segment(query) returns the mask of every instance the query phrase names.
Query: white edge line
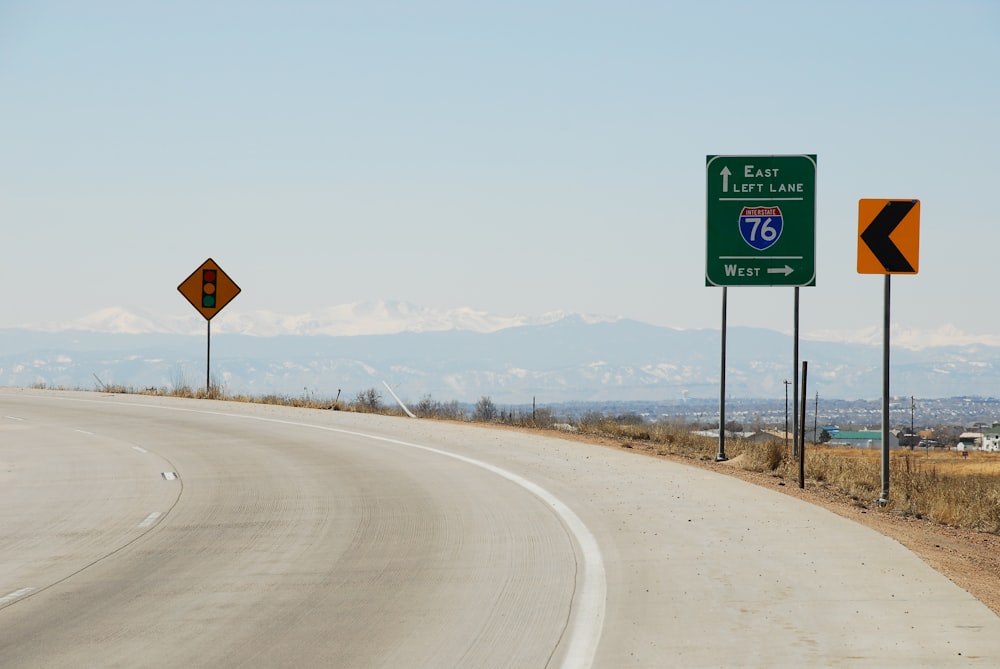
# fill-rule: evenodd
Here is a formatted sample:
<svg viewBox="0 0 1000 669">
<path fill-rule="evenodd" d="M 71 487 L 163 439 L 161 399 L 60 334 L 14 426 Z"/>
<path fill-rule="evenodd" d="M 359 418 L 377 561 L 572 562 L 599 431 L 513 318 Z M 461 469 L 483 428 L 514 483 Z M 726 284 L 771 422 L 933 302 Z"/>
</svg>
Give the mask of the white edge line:
<svg viewBox="0 0 1000 669">
<path fill-rule="evenodd" d="M 141 522 L 139 523 L 138 527 L 143 528 L 149 527 L 157 521 L 162 514 L 161 512 L 152 512 Z"/>
<path fill-rule="evenodd" d="M 212 415 L 322 430 L 409 447 L 444 456 L 485 469 L 520 486 L 538 497 L 550 506 L 563 522 L 578 544 L 581 554 L 583 576 L 581 580 L 570 625 L 562 665 L 563 669 L 588 669 L 593 664 L 602 632 L 606 609 L 606 573 L 602 555 L 596 539 L 580 518 L 566 505 L 553 494 L 529 480 L 509 471 L 482 461 L 446 451 L 405 441 L 345 429 L 278 419 L 141 403 L 129 403 L 130 406 Z M 161 513 L 153 512 L 141 525 L 154 522 Z M 75 399 L 71 401 L 92 402 L 96 400 Z"/>
<path fill-rule="evenodd" d="M 581 519 L 564 503 L 550 492 L 533 482 L 510 471 L 483 461 L 435 448 L 401 440 L 361 432 L 306 423 L 218 412 L 201 412 L 225 416 L 324 430 L 417 449 L 454 459 L 486 470 L 512 482 L 533 494 L 551 507 L 564 524 L 579 546 L 583 565 L 579 593 L 573 614 L 575 621 L 568 630 L 568 640 L 561 667 L 565 669 L 585 669 L 592 666 L 603 628 L 606 598 L 606 575 L 602 555 L 596 539 Z"/>
<path fill-rule="evenodd" d="M 25 596 L 36 589 L 32 587 L 25 587 L 20 589 L 19 589 L 0 597 L 0 606 L 10 603 Z"/>
</svg>

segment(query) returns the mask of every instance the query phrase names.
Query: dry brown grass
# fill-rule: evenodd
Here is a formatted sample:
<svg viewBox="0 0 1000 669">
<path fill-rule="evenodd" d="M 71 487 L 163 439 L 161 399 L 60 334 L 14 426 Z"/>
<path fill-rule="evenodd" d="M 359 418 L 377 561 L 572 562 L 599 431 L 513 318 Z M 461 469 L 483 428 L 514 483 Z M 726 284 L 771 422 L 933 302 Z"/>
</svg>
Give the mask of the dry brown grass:
<svg viewBox="0 0 1000 669">
<path fill-rule="evenodd" d="M 1000 453 L 971 452 L 966 458 L 956 451 L 897 450 L 890 451 L 888 512 L 927 519 L 950 526 L 1000 534 Z M 807 483 L 829 487 L 845 495 L 860 506 L 867 506 L 881 495 L 881 451 L 807 444 L 805 451 L 805 478 Z M 798 482 L 798 462 L 787 454 L 783 444 L 771 442 L 762 444 L 741 444 L 737 450 L 743 454 L 740 465 L 751 471 L 768 472 Z"/>
</svg>

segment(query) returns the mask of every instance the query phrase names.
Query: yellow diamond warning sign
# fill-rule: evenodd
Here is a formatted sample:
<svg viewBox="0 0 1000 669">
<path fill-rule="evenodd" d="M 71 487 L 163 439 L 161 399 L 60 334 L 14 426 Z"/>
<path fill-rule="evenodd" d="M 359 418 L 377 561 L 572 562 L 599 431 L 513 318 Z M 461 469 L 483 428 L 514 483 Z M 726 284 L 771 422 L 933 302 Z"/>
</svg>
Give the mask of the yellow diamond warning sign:
<svg viewBox="0 0 1000 669">
<path fill-rule="evenodd" d="M 230 302 L 241 290 L 210 257 L 193 273 L 178 286 L 178 291 L 203 315 L 206 320 L 210 320 Z"/>
</svg>

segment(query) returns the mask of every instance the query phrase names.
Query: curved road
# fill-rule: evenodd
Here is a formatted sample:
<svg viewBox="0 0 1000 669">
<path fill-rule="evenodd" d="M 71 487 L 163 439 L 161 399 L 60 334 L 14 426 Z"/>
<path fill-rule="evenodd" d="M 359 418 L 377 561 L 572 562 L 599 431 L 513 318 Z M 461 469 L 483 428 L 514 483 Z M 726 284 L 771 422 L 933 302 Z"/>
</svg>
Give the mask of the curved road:
<svg viewBox="0 0 1000 669">
<path fill-rule="evenodd" d="M 1000 664 L 1000 618 L 893 541 L 808 504 L 719 475 L 610 449 L 518 432 L 366 415 L 166 398 L 0 389 L 0 664 L 5 667 L 643 667 L 802 666 L 899 667 L 994 666 Z"/>
</svg>

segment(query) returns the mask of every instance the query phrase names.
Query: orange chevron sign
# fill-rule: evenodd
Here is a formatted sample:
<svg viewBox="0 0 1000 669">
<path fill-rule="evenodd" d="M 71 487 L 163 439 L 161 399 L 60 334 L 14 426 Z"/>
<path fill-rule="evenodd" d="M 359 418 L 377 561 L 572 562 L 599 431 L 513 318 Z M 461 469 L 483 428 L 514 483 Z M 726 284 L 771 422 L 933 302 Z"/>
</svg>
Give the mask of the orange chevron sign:
<svg viewBox="0 0 1000 669">
<path fill-rule="evenodd" d="M 920 201 L 915 199 L 860 199 L 859 203 L 857 272 L 861 274 L 917 274 L 919 265 L 919 235 Z"/>
</svg>

